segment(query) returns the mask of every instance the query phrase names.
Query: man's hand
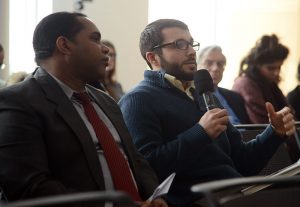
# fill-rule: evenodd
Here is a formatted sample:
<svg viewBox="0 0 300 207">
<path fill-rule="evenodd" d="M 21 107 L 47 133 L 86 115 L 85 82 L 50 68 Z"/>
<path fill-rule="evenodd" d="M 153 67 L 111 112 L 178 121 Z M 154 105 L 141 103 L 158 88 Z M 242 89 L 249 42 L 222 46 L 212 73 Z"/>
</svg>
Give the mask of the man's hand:
<svg viewBox="0 0 300 207">
<path fill-rule="evenodd" d="M 206 112 L 201 118 L 199 122 L 199 123 L 204 129 L 209 136 L 210 138 L 214 139 L 218 137 L 221 133 L 227 129 L 227 125 L 229 121 L 228 115 L 226 109 L 222 109 L 216 108 Z"/>
<path fill-rule="evenodd" d="M 162 199 L 161 198 L 157 198 L 150 202 L 151 201 L 145 201 L 140 203 L 136 203 L 140 206 L 143 207 L 168 207 L 167 203 Z"/>
<path fill-rule="evenodd" d="M 266 108 L 267 110 L 270 123 L 273 127 L 276 133 L 282 136 L 286 136 L 285 135 L 289 136 L 294 134 L 295 130 L 295 122 L 292 114 L 290 108 L 286 107 L 277 112 L 276 113 L 273 106 L 271 103 L 267 102 L 266 104 Z"/>
</svg>

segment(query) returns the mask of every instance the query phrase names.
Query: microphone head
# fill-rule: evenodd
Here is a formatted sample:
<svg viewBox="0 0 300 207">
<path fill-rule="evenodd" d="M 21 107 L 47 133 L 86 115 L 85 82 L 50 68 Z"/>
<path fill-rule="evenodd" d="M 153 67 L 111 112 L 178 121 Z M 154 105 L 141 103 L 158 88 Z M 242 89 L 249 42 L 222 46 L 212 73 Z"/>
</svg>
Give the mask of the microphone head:
<svg viewBox="0 0 300 207">
<path fill-rule="evenodd" d="M 209 73 L 206 69 L 200 69 L 194 73 L 194 82 L 196 90 L 198 94 L 202 94 L 206 92 L 212 92 L 214 91 L 214 87 L 212 78 Z"/>
</svg>

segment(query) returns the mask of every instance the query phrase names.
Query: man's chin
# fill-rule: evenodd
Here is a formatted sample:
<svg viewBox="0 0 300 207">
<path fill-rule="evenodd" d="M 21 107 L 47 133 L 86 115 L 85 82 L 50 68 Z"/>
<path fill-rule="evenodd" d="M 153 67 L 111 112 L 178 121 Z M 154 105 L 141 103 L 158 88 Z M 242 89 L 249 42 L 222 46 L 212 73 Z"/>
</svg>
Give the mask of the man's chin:
<svg viewBox="0 0 300 207">
<path fill-rule="evenodd" d="M 105 74 L 106 74 L 105 70 L 100 70 L 102 71 L 97 71 L 95 74 L 95 76 L 99 79 L 104 79 L 105 78 Z"/>
<path fill-rule="evenodd" d="M 192 71 L 196 71 L 197 69 L 197 65 L 195 64 L 184 64 L 186 68 L 186 70 Z"/>
<path fill-rule="evenodd" d="M 93 76 L 89 76 L 87 79 L 89 80 L 86 82 L 92 82 L 101 81 L 105 79 L 105 74 L 94 74 Z"/>
<path fill-rule="evenodd" d="M 181 76 L 181 80 L 188 81 L 192 81 L 194 78 L 194 73 L 186 73 L 186 74 Z"/>
</svg>

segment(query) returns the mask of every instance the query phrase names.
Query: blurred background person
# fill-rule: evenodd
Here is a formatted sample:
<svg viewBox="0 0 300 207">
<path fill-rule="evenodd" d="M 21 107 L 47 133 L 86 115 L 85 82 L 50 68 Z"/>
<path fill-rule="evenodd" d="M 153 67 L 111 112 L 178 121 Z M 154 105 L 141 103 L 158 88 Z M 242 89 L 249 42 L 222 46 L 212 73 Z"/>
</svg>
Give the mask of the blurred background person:
<svg viewBox="0 0 300 207">
<path fill-rule="evenodd" d="M 23 71 L 19 71 L 19 72 L 12 73 L 9 77 L 7 81 L 7 86 L 10 86 L 20 82 L 24 80 L 28 75 L 27 73 Z"/>
<path fill-rule="evenodd" d="M 0 43 L 0 70 L 3 70 L 5 68 L 4 59 L 4 50 L 2 45 Z M 0 77 L 0 88 L 5 87 L 6 83 L 3 79 L 2 81 L 2 77 Z"/>
<path fill-rule="evenodd" d="M 103 39 L 103 44 L 107 46 L 109 49 L 109 54 L 108 52 L 109 60 L 108 65 L 106 68 L 106 72 L 104 82 L 102 82 L 105 88 L 109 94 L 111 96 L 118 102 L 120 99 L 124 94 L 124 92 L 121 85 L 116 79 L 116 55 L 117 57 L 116 51 L 114 46 L 110 41 L 104 40 Z"/>
<path fill-rule="evenodd" d="M 103 79 L 97 81 L 91 82 L 89 84 L 105 92 L 111 96 L 116 102 L 118 102 L 124 94 L 124 92 L 121 85 L 116 79 L 116 51 L 114 46 L 110 41 L 106 40 L 102 40 L 102 43 L 109 48 L 109 52 L 108 55 L 109 57 L 108 66 L 106 67 L 105 76 Z"/>
<path fill-rule="evenodd" d="M 232 124 L 248 124 L 250 121 L 247 113 L 245 108 L 245 104 L 243 99 L 241 95 L 233 91 L 223 88 L 217 86 L 221 82 L 226 63 L 226 58 L 222 52 L 221 46 L 214 45 L 213 46 L 209 46 L 201 50 L 198 57 L 198 69 L 207 69 L 210 74 L 212 78 L 215 89 L 214 93 L 224 108 L 226 108 L 229 115 L 229 119 Z"/>
<path fill-rule="evenodd" d="M 278 37 L 274 34 L 269 36 L 267 35 L 262 36 L 248 54 L 242 61 L 240 65 L 239 77 L 236 78 L 233 86 L 233 90 L 241 94 L 245 101 L 245 106 L 251 122 L 257 124 L 263 124 L 269 122 L 265 104 L 267 102 L 271 102 L 277 111 L 287 105 L 286 99 L 282 92 L 278 86 L 280 79 L 280 72 L 282 64 L 289 54 L 289 49 L 280 43 Z"/>
<path fill-rule="evenodd" d="M 0 43 L 0 69 L 3 69 L 4 67 L 4 50 L 2 45 Z"/>
<path fill-rule="evenodd" d="M 299 121 L 300 119 L 300 86 L 298 83 L 298 86 L 290 92 L 289 92 L 287 96 L 288 102 L 291 105 L 295 111 L 295 119 Z M 299 61 L 297 72 L 297 78 L 299 83 L 300 83 L 300 63 Z"/>
</svg>

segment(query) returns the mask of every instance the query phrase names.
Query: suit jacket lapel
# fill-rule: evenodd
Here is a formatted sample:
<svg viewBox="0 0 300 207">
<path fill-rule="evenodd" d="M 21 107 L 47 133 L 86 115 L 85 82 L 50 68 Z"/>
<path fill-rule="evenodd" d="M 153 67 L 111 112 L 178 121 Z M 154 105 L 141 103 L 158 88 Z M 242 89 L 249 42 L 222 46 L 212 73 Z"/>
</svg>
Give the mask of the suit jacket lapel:
<svg viewBox="0 0 300 207">
<path fill-rule="evenodd" d="M 77 138 L 81 144 L 91 171 L 101 190 L 103 188 L 104 184 L 101 167 L 99 161 L 96 149 L 89 132 L 87 128 L 76 110 L 66 95 L 55 80 L 46 72 L 42 69 L 38 69 L 34 75 L 37 81 L 43 89 L 48 100 L 56 104 L 57 106 L 57 113 L 63 118 L 66 123 L 75 133 Z"/>
<path fill-rule="evenodd" d="M 228 103 L 228 104 L 237 116 L 240 117 L 240 115 L 237 105 L 241 103 L 237 103 L 238 100 L 237 100 L 232 97 L 228 97 L 229 94 L 222 88 L 219 88 L 219 91 L 226 100 Z"/>
</svg>

